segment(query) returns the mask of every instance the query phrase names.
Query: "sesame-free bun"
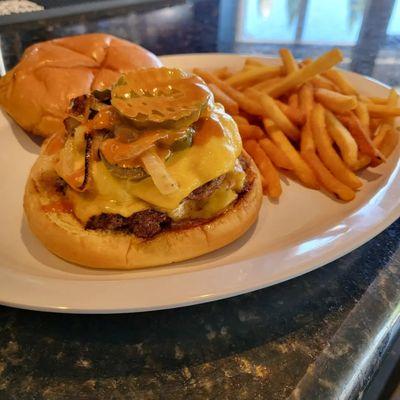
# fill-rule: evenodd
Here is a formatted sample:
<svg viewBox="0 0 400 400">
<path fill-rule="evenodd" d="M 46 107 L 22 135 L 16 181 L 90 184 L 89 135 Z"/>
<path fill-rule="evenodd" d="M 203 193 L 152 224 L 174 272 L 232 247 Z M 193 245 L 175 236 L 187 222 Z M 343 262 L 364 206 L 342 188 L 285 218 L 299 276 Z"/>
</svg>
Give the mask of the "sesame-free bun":
<svg viewBox="0 0 400 400">
<path fill-rule="evenodd" d="M 89 94 L 92 90 L 110 87 L 118 78 L 121 72 L 125 72 L 139 68 L 158 67 L 161 63 L 156 56 L 138 45 L 132 43 L 107 34 L 96 33 L 62 38 L 43 42 L 32 45 L 25 50 L 19 63 L 0 80 L 0 104 L 15 121 L 25 130 L 30 133 L 46 137 L 64 130 L 63 120 L 71 99 L 84 94 Z"/>
<path fill-rule="evenodd" d="M 256 220 L 261 205 L 262 197 L 261 184 L 257 169 L 249 156 L 245 155 L 248 163 L 247 174 L 253 179 L 248 191 L 242 194 L 223 214 L 207 223 L 199 226 L 178 230 L 167 230 L 150 239 L 141 239 L 133 235 L 108 231 L 85 230 L 81 223 L 70 213 L 44 212 L 42 206 L 45 194 L 36 183 L 33 171 L 43 171 L 46 167 L 42 156 L 40 156 L 32 171 L 27 183 L 24 198 L 24 208 L 31 230 L 51 252 L 68 261 L 88 267 L 108 269 L 131 269 L 163 265 L 193 258 L 220 248 L 232 242 L 245 233 Z"/>
</svg>

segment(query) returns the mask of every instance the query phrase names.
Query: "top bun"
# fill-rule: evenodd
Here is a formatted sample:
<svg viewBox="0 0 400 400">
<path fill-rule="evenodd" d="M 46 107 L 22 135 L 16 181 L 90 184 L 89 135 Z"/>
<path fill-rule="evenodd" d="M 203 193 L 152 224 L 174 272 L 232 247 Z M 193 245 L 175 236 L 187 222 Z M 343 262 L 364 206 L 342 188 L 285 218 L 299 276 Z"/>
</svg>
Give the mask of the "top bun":
<svg viewBox="0 0 400 400">
<path fill-rule="evenodd" d="M 64 130 L 63 121 L 71 99 L 98 89 L 109 87 L 118 79 L 120 73 L 139 68 L 156 67 L 161 66 L 159 59 L 153 54 L 140 46 L 107 34 L 86 34 L 47 41 L 32 45 L 26 49 L 19 63 L 0 80 L 0 104 L 23 129 L 30 133 L 46 137 Z"/>
</svg>

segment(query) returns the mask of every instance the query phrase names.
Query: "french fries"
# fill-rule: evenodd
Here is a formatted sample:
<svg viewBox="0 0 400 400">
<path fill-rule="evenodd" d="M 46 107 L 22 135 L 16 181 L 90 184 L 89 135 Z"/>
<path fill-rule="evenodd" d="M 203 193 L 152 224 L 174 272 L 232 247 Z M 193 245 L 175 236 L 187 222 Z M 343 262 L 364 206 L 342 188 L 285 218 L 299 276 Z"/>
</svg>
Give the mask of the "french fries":
<svg viewBox="0 0 400 400">
<path fill-rule="evenodd" d="M 247 84 L 254 83 L 260 80 L 269 79 L 274 78 L 282 74 L 282 67 L 278 66 L 275 67 L 271 66 L 263 66 L 259 67 L 255 67 L 245 71 L 234 74 L 224 81 L 233 86 L 237 86 Z"/>
<path fill-rule="evenodd" d="M 324 108 L 319 104 L 317 103 L 310 116 L 311 128 L 316 145 L 318 154 L 325 165 L 332 173 L 339 180 L 346 185 L 355 190 L 359 189 L 362 185 L 361 181 L 346 165 L 336 152 L 332 144 L 331 138 L 329 136 L 326 129 L 325 116 Z"/>
<path fill-rule="evenodd" d="M 314 105 L 314 96 L 312 84 L 306 83 L 302 85 L 299 91 L 299 106 L 301 111 L 305 116 L 309 115 Z"/>
<path fill-rule="evenodd" d="M 380 158 L 381 159 L 386 159 L 380 152 L 374 144 L 371 139 L 369 134 L 365 131 L 358 118 L 351 112 L 344 115 L 341 115 L 338 117 L 343 124 L 350 130 L 354 139 L 357 143 L 359 150 L 363 153 L 369 156 L 374 159 Z"/>
<path fill-rule="evenodd" d="M 315 98 L 326 108 L 334 112 L 341 113 L 353 110 L 357 107 L 357 100 L 356 96 L 352 95 L 344 95 L 340 93 L 331 90 L 319 88 L 315 90 Z M 369 120 L 368 125 L 369 127 Z"/>
<path fill-rule="evenodd" d="M 330 136 L 339 148 L 341 155 L 344 161 L 349 167 L 353 168 L 358 162 L 358 147 L 356 142 L 351 134 L 342 124 L 336 117 L 333 113 L 326 109 L 325 114 L 328 132 Z"/>
<path fill-rule="evenodd" d="M 261 98 L 261 103 L 264 109 L 265 115 L 271 119 L 287 136 L 293 140 L 298 140 L 300 136 L 300 132 L 296 126 L 292 123 L 280 109 L 276 103 L 275 103 L 274 99 L 267 95 L 263 95 Z"/>
<path fill-rule="evenodd" d="M 303 185 L 309 188 L 323 190 L 343 201 L 351 201 L 363 184 L 356 172 L 369 166 L 373 167 L 385 161 L 398 144 L 399 134 L 395 126 L 395 118 L 400 115 L 397 92 L 393 89 L 386 98 L 372 97 L 359 93 L 341 71 L 333 67 L 343 59 L 339 49 L 334 49 L 313 60 L 308 58 L 300 62 L 296 61 L 289 49 L 280 49 L 281 64 L 271 66 L 256 58 L 245 58 L 243 70 L 233 73 L 226 68 L 220 68 L 213 73 L 198 69 L 193 70 L 208 83 L 217 101 L 221 103 L 236 122 L 245 148 L 254 159 L 261 174 L 264 193 L 273 198 L 279 198 L 282 192 L 278 171 L 291 171 Z"/>
<path fill-rule="evenodd" d="M 258 142 L 262 148 L 267 155 L 276 166 L 288 170 L 293 170 L 293 166 L 286 154 L 268 138 L 264 138 Z"/>
<path fill-rule="evenodd" d="M 341 73 L 341 72 L 335 69 L 328 69 L 322 73 L 323 77 L 325 77 L 329 80 L 336 86 L 338 87 L 341 92 L 342 93 L 346 95 L 357 95 L 357 91 L 355 89 Z"/>
<path fill-rule="evenodd" d="M 392 153 L 398 142 L 398 135 L 395 131 L 394 122 L 394 117 L 385 117 L 382 124 L 385 127 L 390 127 L 390 129 L 387 129 L 384 137 L 378 147 L 383 155 L 387 157 Z M 391 89 L 391 90 L 387 99 L 387 105 L 391 107 L 395 107 L 398 103 L 399 96 L 395 89 Z"/>
<path fill-rule="evenodd" d="M 279 174 L 269 158 L 261 148 L 259 144 L 254 140 L 249 140 L 244 142 L 244 146 L 245 150 L 249 153 L 254 160 L 263 177 L 263 184 L 269 196 L 276 199 L 281 195 L 282 191 L 280 181 Z"/>
<path fill-rule="evenodd" d="M 282 60 L 282 63 L 284 67 L 284 71 L 286 75 L 288 75 L 298 70 L 300 68 L 299 67 L 293 56 L 293 55 L 289 49 L 283 48 L 278 51 Z"/>
<path fill-rule="evenodd" d="M 396 117 L 400 116 L 400 107 L 382 105 L 370 103 L 368 103 L 367 106 L 368 111 L 370 116 L 373 117 L 383 118 L 392 117 Z"/>
<path fill-rule="evenodd" d="M 272 120 L 266 118 L 262 121 L 268 134 L 276 145 L 284 152 L 289 159 L 293 167 L 293 171 L 302 183 L 306 186 L 313 189 L 319 189 L 319 184 L 316 177 L 314 173 L 285 135 L 275 124 Z"/>
<path fill-rule="evenodd" d="M 226 94 L 236 101 L 243 110 L 251 114 L 263 116 L 263 110 L 261 106 L 255 101 L 246 97 L 244 94 L 230 86 L 230 85 L 218 78 L 213 74 L 209 72 L 199 69 L 194 69 L 193 72 L 198 75 L 202 78 L 208 83 L 212 83 L 220 89 Z"/>
<path fill-rule="evenodd" d="M 306 114 L 302 112 L 300 108 L 296 108 L 289 105 L 279 100 L 275 100 L 275 102 L 280 109 L 286 116 L 294 125 L 303 125 L 305 118 Z"/>
<path fill-rule="evenodd" d="M 237 102 L 230 97 L 217 86 L 216 85 L 211 83 L 209 87 L 213 93 L 215 98 L 215 101 L 221 103 L 224 107 L 226 112 L 230 114 L 231 115 L 237 115 L 239 112 L 239 106 Z"/>
<path fill-rule="evenodd" d="M 371 136 L 370 129 L 370 117 L 368 111 L 368 109 L 366 103 L 359 101 L 356 106 L 354 110 L 355 114 L 360 122 L 361 125 L 365 132 L 369 137 Z"/>
<path fill-rule="evenodd" d="M 330 192 L 338 196 L 342 201 L 349 201 L 355 198 L 355 192 L 350 188 L 338 180 L 325 166 L 316 153 L 316 149 L 312 132 L 308 122 L 303 126 L 301 140 L 301 155 L 314 172 L 325 189 Z"/>
<path fill-rule="evenodd" d="M 266 93 L 273 97 L 278 97 L 284 93 L 304 83 L 319 73 L 329 70 L 333 66 L 342 61 L 343 57 L 341 51 L 337 49 L 333 49 L 320 57 L 316 60 L 300 69 L 288 75 L 279 82 L 267 89 Z"/>
</svg>

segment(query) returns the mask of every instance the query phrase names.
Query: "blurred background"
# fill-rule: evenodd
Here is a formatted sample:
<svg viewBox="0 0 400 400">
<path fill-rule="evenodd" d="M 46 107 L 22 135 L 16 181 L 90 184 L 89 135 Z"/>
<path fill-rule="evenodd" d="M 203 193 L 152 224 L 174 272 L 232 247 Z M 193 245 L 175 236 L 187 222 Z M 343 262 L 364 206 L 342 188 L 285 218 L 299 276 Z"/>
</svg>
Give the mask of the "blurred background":
<svg viewBox="0 0 400 400">
<path fill-rule="evenodd" d="M 0 31 L 3 71 L 12 67 L 29 44 L 51 38 L 89 32 L 107 32 L 139 43 L 159 55 L 190 52 L 217 52 L 259 53 L 276 56 L 279 47 L 286 46 L 291 48 L 296 57 L 315 56 L 333 46 L 338 46 L 344 51 L 345 57 L 344 67 L 371 76 L 393 86 L 400 83 L 400 0 L 338 0 L 330 1 L 308 0 L 109 0 L 86 1 L 70 0 L 46 0 L 30 2 L 24 0 L 0 1 L 0 13 L 9 12 L 11 3 L 13 11 L 24 10 L 27 4 L 34 4 L 43 10 L 0 16 Z"/>
</svg>

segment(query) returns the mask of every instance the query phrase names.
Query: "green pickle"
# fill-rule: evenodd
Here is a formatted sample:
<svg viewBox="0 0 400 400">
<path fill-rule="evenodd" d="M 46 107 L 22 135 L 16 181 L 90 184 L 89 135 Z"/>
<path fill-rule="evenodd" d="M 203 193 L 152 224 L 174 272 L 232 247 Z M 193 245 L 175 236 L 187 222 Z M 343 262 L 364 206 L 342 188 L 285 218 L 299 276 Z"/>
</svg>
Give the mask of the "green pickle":
<svg viewBox="0 0 400 400">
<path fill-rule="evenodd" d="M 190 127 L 186 131 L 184 135 L 172 143 L 171 148 L 170 146 L 171 151 L 180 151 L 185 149 L 191 147 L 193 142 L 193 138 L 195 131 L 194 129 Z"/>
<path fill-rule="evenodd" d="M 211 93 L 204 82 L 197 76 L 179 70 L 162 67 L 145 69 L 130 72 L 122 76 L 111 90 L 111 103 L 121 115 L 129 119 L 132 125 L 139 129 L 183 129 L 198 120 L 206 108 L 212 97 Z"/>
<path fill-rule="evenodd" d="M 100 150 L 100 156 L 102 161 L 107 168 L 111 173 L 114 176 L 121 179 L 126 179 L 138 181 L 143 179 L 149 176 L 145 170 L 141 167 L 123 167 L 115 164 L 109 163 Z"/>
</svg>

